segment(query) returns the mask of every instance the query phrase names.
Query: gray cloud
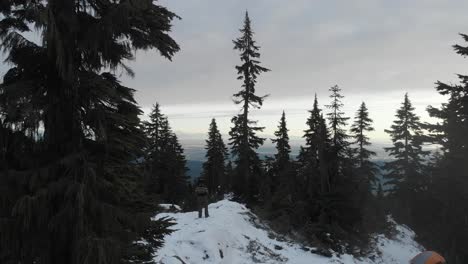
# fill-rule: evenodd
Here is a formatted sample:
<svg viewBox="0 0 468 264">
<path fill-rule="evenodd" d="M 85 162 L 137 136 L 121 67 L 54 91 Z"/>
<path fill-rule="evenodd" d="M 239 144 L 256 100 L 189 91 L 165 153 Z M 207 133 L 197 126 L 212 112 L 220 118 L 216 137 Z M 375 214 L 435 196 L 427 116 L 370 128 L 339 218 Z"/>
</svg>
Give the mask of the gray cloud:
<svg viewBox="0 0 468 264">
<path fill-rule="evenodd" d="M 309 96 L 316 92 L 325 95 L 328 88 L 338 82 L 347 93 L 382 93 L 400 91 L 431 90 L 436 79 L 455 80 L 454 72 L 463 72 L 465 61 L 451 50 L 451 45 L 460 41 L 456 33 L 468 30 L 468 17 L 463 12 L 468 6 L 468 2 L 435 0 L 401 1 L 368 0 L 346 1 L 294 1 L 264 0 L 258 1 L 173 0 L 161 2 L 184 18 L 175 23 L 173 36 L 181 43 L 182 51 L 170 62 L 164 61 L 154 52 L 138 53 L 136 62 L 132 63 L 137 75 L 134 80 L 125 78 L 124 82 L 138 90 L 137 98 L 140 103 L 147 106 L 156 101 L 166 104 L 189 104 L 195 102 L 216 102 L 231 103 L 230 97 L 239 87 L 234 67 L 238 62 L 237 54 L 232 48 L 232 40 L 239 35 L 237 30 L 241 25 L 244 11 L 248 8 L 252 18 L 257 41 L 261 45 L 262 63 L 273 71 L 263 75 L 259 83 L 258 92 L 278 97 Z"/>
</svg>

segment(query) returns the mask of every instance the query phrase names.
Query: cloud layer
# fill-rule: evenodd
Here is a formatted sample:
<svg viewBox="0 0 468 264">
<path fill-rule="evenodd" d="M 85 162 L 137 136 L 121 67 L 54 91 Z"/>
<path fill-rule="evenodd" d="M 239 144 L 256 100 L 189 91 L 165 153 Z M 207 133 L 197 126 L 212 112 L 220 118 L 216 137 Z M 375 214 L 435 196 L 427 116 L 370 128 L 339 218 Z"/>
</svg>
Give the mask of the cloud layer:
<svg viewBox="0 0 468 264">
<path fill-rule="evenodd" d="M 181 16 L 182 20 L 175 22 L 173 35 L 183 48 L 172 62 L 164 61 L 156 52 L 139 52 L 133 66 L 137 74 L 135 79 L 125 78 L 124 83 L 138 90 L 137 99 L 146 110 L 156 101 L 160 102 L 171 119 L 174 129 L 184 135 L 192 133 L 198 136 L 206 131 L 211 117 L 218 119 L 223 133 L 227 133 L 230 126 L 230 117 L 238 111 L 231 101 L 231 95 L 241 87 L 233 66 L 239 63 L 238 54 L 233 49 L 232 39 L 238 37 L 245 10 L 249 11 L 261 50 L 263 65 L 273 70 L 261 76 L 257 90 L 261 94 L 270 94 L 262 110 L 253 113 L 266 128 L 265 133 L 271 135 L 282 110 L 286 110 L 291 133 L 295 137 L 301 137 L 307 115 L 306 110 L 311 108 L 314 94 L 318 94 L 322 106 L 328 102 L 328 87 L 338 83 L 345 94 L 346 111 L 349 116 L 353 115 L 361 101 L 366 101 L 374 119 L 376 130 L 371 136 L 376 140 L 388 140 L 383 130 L 389 126 L 404 94 L 408 92 L 423 119 L 428 120 L 425 109 L 428 104 L 436 105 L 442 101 L 433 88 L 436 80 L 456 81 L 456 74 L 465 72 L 467 62 L 452 51 L 451 45 L 462 42 L 457 33 L 468 31 L 468 17 L 464 12 L 468 7 L 468 2 L 436 0 L 397 1 L 375 0 L 358 0 L 354 1 L 262 0 L 253 1 L 243 0 L 166 0 L 160 2 Z"/>
<path fill-rule="evenodd" d="M 360 0 L 354 1 L 316 1 L 294 0 L 290 1 L 268 0 L 252 1 L 178 0 L 160 2 L 181 16 L 182 20 L 176 21 L 173 34 L 183 49 L 172 62 L 165 61 L 155 52 L 138 52 L 136 62 L 132 63 L 137 75 L 133 80 L 126 78 L 125 83 L 138 89 L 137 99 L 146 106 L 158 101 L 165 105 L 205 102 L 230 103 L 230 97 L 239 87 L 234 67 L 238 62 L 238 56 L 232 48 L 232 40 L 239 35 L 237 29 L 241 26 L 244 12 L 248 9 L 252 19 L 257 41 L 261 45 L 262 63 L 273 71 L 263 75 L 259 81 L 258 91 L 276 98 L 307 96 L 315 94 L 325 95 L 328 88 L 337 82 L 347 93 L 382 94 L 389 92 L 423 90 L 432 92 L 435 80 L 454 80 L 454 72 L 463 72 L 467 62 L 451 51 L 451 45 L 461 41 L 457 34 L 468 30 L 468 18 L 463 11 L 468 9 L 468 2 L 435 0 L 395 1 Z"/>
</svg>

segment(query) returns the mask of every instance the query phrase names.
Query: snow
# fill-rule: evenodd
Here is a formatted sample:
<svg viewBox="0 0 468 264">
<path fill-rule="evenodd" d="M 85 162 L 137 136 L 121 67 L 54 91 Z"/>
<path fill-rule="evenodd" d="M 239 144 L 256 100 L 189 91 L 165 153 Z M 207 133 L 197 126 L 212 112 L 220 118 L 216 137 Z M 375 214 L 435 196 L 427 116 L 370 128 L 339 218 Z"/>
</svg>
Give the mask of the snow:
<svg viewBox="0 0 468 264">
<path fill-rule="evenodd" d="M 173 227 L 176 231 L 165 237 L 165 245 L 157 253 L 155 259 L 156 263 L 171 264 L 183 264 L 212 263 L 220 264 L 281 263 L 301 264 L 310 263 L 324 264 L 328 263 L 357 264 L 396 264 L 409 263 L 410 259 L 423 249 L 414 240 L 414 232 L 403 226 L 397 226 L 398 233 L 395 238 L 389 239 L 382 235 L 377 236 L 376 256 L 373 261 L 369 258 L 357 259 L 349 255 L 334 256 L 330 258 L 317 255 L 303 249 L 302 245 L 283 239 L 270 230 L 264 225 L 242 204 L 226 200 L 223 200 L 209 205 L 210 217 L 199 219 L 196 212 L 180 213 L 160 213 L 155 217 L 173 217 L 177 224 Z"/>
<path fill-rule="evenodd" d="M 411 259 L 422 251 L 424 251 L 424 248 L 416 242 L 414 241 L 415 233 L 407 227 L 400 225 L 395 225 L 398 233 L 396 237 L 392 239 L 389 239 L 382 235 L 378 235 L 378 248 L 382 255 L 381 259 L 386 260 L 384 263 L 408 263 Z"/>
<path fill-rule="evenodd" d="M 158 205 L 161 210 L 166 211 L 181 211 L 181 207 L 175 204 L 160 204 Z"/>
</svg>

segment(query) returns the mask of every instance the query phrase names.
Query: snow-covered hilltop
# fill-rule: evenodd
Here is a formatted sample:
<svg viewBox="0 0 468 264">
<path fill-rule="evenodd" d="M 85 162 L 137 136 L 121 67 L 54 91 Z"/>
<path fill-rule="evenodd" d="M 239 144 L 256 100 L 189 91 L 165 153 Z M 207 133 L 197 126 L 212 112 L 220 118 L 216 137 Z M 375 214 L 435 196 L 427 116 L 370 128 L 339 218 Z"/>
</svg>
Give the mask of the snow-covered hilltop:
<svg viewBox="0 0 468 264">
<path fill-rule="evenodd" d="M 245 206 L 238 203 L 226 200 L 209 205 L 210 218 L 197 219 L 197 212 L 181 213 L 158 213 L 157 218 L 167 216 L 174 218 L 177 223 L 173 228 L 177 230 L 165 238 L 165 245 L 157 252 L 156 263 L 170 264 L 225 263 L 241 264 L 256 263 L 290 263 L 294 264 L 311 263 L 323 264 L 328 263 L 338 263 L 349 264 L 353 263 L 368 264 L 384 263 L 389 264 L 405 264 L 420 251 L 420 247 L 413 239 L 415 233 L 402 226 L 397 226 L 398 234 L 393 240 L 379 235 L 376 252 L 376 257 L 363 259 L 356 259 L 349 255 L 336 256 L 328 258 L 311 253 L 310 249 L 293 242 L 280 239 L 257 219 Z"/>
</svg>

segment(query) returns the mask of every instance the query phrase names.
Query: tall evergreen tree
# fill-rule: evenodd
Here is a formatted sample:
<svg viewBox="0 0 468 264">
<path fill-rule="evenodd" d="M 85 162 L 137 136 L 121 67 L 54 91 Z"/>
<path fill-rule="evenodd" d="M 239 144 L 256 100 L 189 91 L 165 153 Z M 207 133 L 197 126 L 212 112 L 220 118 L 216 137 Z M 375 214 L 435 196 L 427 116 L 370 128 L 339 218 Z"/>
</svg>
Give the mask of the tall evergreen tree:
<svg viewBox="0 0 468 264">
<path fill-rule="evenodd" d="M 295 175 L 292 175 L 292 164 L 290 159 L 290 155 L 291 149 L 289 142 L 288 130 L 286 124 L 286 119 L 284 111 L 283 112 L 278 126 L 278 130 L 273 133 L 277 137 L 271 140 L 275 145 L 277 152 L 272 160 L 270 168 L 266 168 L 266 172 L 270 172 L 269 177 L 270 185 L 272 190 L 270 192 L 275 192 L 278 190 L 283 190 L 283 192 L 276 194 L 281 196 L 290 195 L 294 190 L 296 182 L 295 181 Z"/>
<path fill-rule="evenodd" d="M 270 156 L 266 156 L 262 161 L 263 174 L 260 182 L 259 180 L 259 200 L 267 210 L 271 210 L 272 206 L 273 195 L 277 188 L 274 188 L 278 186 L 277 172 L 275 162 L 275 158 Z"/>
<path fill-rule="evenodd" d="M 357 154 L 356 158 L 358 162 L 358 175 L 364 176 L 367 183 L 369 185 L 375 181 L 375 177 L 376 169 L 374 163 L 370 161 L 371 157 L 376 155 L 376 153 L 366 148 L 371 145 L 369 138 L 366 134 L 368 132 L 374 131 L 374 128 L 372 126 L 373 120 L 369 117 L 369 113 L 365 103 L 363 101 L 356 114 L 354 122 L 351 127 L 351 135 L 354 140 L 354 142 L 357 146 Z"/>
<path fill-rule="evenodd" d="M 304 154 L 308 153 L 312 159 L 317 159 L 318 151 L 319 131 L 321 119 L 321 110 L 318 106 L 317 94 L 315 97 L 314 102 L 313 109 L 309 111 L 310 115 L 306 122 L 307 128 L 304 132 L 305 143 Z"/>
<path fill-rule="evenodd" d="M 160 106 L 157 102 L 153 107 L 149 115 L 149 121 L 143 122 L 143 127 L 146 134 L 147 142 L 145 150 L 145 170 L 148 179 L 147 184 L 147 191 L 150 193 L 162 193 L 161 175 L 156 175 L 156 171 L 157 172 L 162 170 L 161 165 L 161 160 L 163 156 L 162 150 L 164 146 L 167 142 L 163 142 L 163 138 L 168 135 L 169 131 L 165 131 L 165 123 L 167 118 L 163 115 L 160 109 Z"/>
<path fill-rule="evenodd" d="M 267 159 L 265 161 L 265 168 L 266 174 L 264 178 L 266 184 L 262 184 L 269 187 L 270 199 L 265 201 L 266 208 L 269 208 L 271 217 L 278 219 L 281 223 L 282 228 L 287 226 L 286 230 L 291 228 L 293 224 L 298 224 L 293 222 L 297 215 L 294 211 L 295 207 L 295 202 L 299 201 L 299 196 L 296 192 L 299 186 L 297 179 L 296 172 L 290 157 L 291 148 L 289 142 L 289 136 L 286 121 L 285 112 L 283 111 L 278 127 L 274 134 L 277 137 L 271 140 L 275 145 L 277 152 L 273 158 Z"/>
<path fill-rule="evenodd" d="M 340 177 L 344 175 L 345 164 L 349 159 L 348 150 L 349 144 L 348 140 L 349 136 L 346 131 L 345 127 L 349 118 L 344 116 L 345 113 L 342 111 L 343 105 L 344 106 L 341 100 L 345 97 L 340 94 L 341 90 L 337 84 L 329 89 L 331 93 L 330 97 L 332 100 L 330 104 L 325 106 L 331 111 L 327 115 L 328 120 L 330 125 L 331 141 L 331 147 L 332 153 L 334 157 L 332 160 L 332 170 L 333 168 L 332 176 L 332 180 L 335 180 Z"/>
<path fill-rule="evenodd" d="M 409 188 L 415 191 L 420 185 L 423 169 L 423 156 L 428 153 L 422 150 L 422 130 L 419 116 L 414 113 L 415 108 L 412 105 L 406 93 L 401 107 L 397 111 L 394 122 L 390 129 L 384 131 L 390 135 L 394 147 L 384 148 L 387 153 L 396 160 L 385 163 L 384 169 L 389 172 L 385 175 L 389 180 L 389 184 L 393 185 L 392 194 L 403 189 Z"/>
<path fill-rule="evenodd" d="M 202 177 L 204 177 L 207 183 L 207 186 L 211 195 L 215 195 L 216 197 L 221 194 L 227 189 L 226 170 L 226 165 L 225 163 L 228 155 L 227 151 L 228 151 L 224 143 L 220 132 L 217 127 L 216 120 L 213 118 L 210 125 L 208 135 L 208 140 L 206 140 L 206 146 L 205 148 L 207 152 L 205 156 L 207 160 L 204 162 L 203 167 Z"/>
<path fill-rule="evenodd" d="M 161 140 L 167 132 L 167 127 L 166 123 L 168 118 L 162 114 L 159 103 L 156 103 L 153 107 L 149 116 L 149 121 L 143 123 L 147 136 L 149 142 L 148 146 L 148 150 L 147 150 L 150 155 L 159 155 L 159 151 L 161 150 L 162 146 L 160 143 Z M 166 130 L 162 128 L 165 126 Z"/>
<path fill-rule="evenodd" d="M 401 221 L 411 221 L 412 207 L 409 203 L 421 188 L 423 183 L 424 159 L 423 159 L 427 152 L 422 150 L 422 130 L 419 117 L 414 112 L 415 108 L 412 105 L 406 93 L 401 107 L 397 110 L 396 119 L 390 129 L 384 131 L 390 135 L 394 147 L 384 148 L 394 160 L 385 163 L 383 169 L 387 172 L 385 176 L 388 180 L 386 184 L 391 186 L 390 194 L 398 201 L 404 201 L 407 205 L 404 211 L 400 212 Z"/>
<path fill-rule="evenodd" d="M 360 202 L 362 196 L 359 192 L 359 182 L 356 173 L 356 169 L 354 153 L 348 140 L 350 137 L 347 132 L 345 127 L 349 118 L 344 116 L 341 89 L 336 85 L 329 89 L 331 93 L 332 102 L 326 106 L 330 111 L 327 115 L 330 129 L 328 129 L 322 117 L 319 128 L 319 167 L 320 183 L 319 202 L 318 206 L 319 210 L 317 233 L 322 236 L 331 233 L 335 239 L 343 239 L 347 241 L 352 245 L 360 247 L 360 243 L 365 243 L 368 238 L 367 233 L 362 231 L 362 211 Z M 337 242 L 333 242 L 329 245 L 334 249 L 338 246 Z M 326 236 L 322 238 L 328 244 Z"/>
<path fill-rule="evenodd" d="M 142 146 L 142 131 L 138 128 L 140 111 L 133 98 L 133 90 L 121 85 L 113 74 L 105 71 L 122 67 L 130 73 L 130 69 L 123 64 L 124 60 L 133 58 L 134 50 L 155 48 L 169 60 L 180 48 L 168 34 L 175 14 L 149 0 L 138 1 L 82 0 L 50 0 L 46 1 L 3 1 L 0 5 L 1 18 L 0 27 L 1 45 L 12 68 L 8 70 L 0 87 L 2 119 L 2 130 L 7 129 L 7 148 L 14 151 L 5 158 L 12 160 L 0 168 L 0 201 L 0 263 L 84 263 L 151 263 L 154 249 L 161 245 L 163 235 L 167 233 L 168 221 L 151 221 L 155 208 L 147 202 L 141 191 L 142 178 L 133 163 Z M 41 45 L 30 41 L 23 32 L 38 30 L 42 38 Z M 18 155 L 29 151 L 25 143 L 31 143 L 27 162 L 18 161 Z M 23 142 L 20 149 L 12 149 L 10 136 Z"/>
<path fill-rule="evenodd" d="M 351 127 L 351 136 L 354 140 L 355 149 L 353 149 L 353 154 L 355 153 L 356 166 L 355 173 L 357 179 L 360 192 L 358 196 L 364 216 L 363 219 L 365 228 L 370 232 L 380 231 L 386 224 L 386 217 L 384 213 L 382 199 L 383 191 L 380 182 L 377 182 L 376 175 L 378 171 L 376 166 L 370 159 L 377 154 L 367 148 L 372 145 L 367 133 L 375 130 L 372 126 L 373 120 L 369 117 L 369 113 L 365 103 L 363 101 L 357 112 Z"/>
<path fill-rule="evenodd" d="M 230 143 L 233 155 L 236 159 L 236 178 L 234 182 L 234 190 L 236 194 L 252 201 L 258 192 L 258 178 L 261 171 L 261 163 L 255 150 L 264 143 L 265 139 L 257 136 L 256 133 L 263 131 L 264 128 L 256 126 L 257 122 L 249 119 L 249 113 L 251 108 L 260 108 L 265 97 L 258 96 L 255 92 L 255 87 L 258 75 L 269 70 L 261 66 L 258 60 L 260 57 L 259 48 L 253 38 L 254 34 L 251 27 L 251 21 L 246 11 L 243 28 L 239 30 L 243 35 L 234 41 L 234 49 L 239 50 L 242 64 L 236 67 L 238 74 L 238 79 L 243 81 L 242 90 L 234 95 L 235 103 L 242 105 L 240 114 L 232 118 L 233 127 L 230 132 Z"/>
<path fill-rule="evenodd" d="M 323 120 L 321 110 L 318 105 L 317 95 L 315 95 L 313 109 L 309 111 L 310 115 L 306 122 L 307 128 L 304 132 L 305 143 L 305 147 L 301 147 L 298 159 L 299 163 L 299 177 L 304 180 L 307 191 L 311 196 L 313 193 L 318 191 L 319 184 L 316 183 L 319 178 L 319 145 L 322 138 L 321 131 L 321 127 Z"/>
<path fill-rule="evenodd" d="M 145 130 L 147 138 L 147 143 L 145 161 L 149 176 L 148 192 L 158 194 L 167 202 L 174 203 L 181 202 L 188 190 L 188 183 L 186 173 L 186 161 L 182 147 L 178 141 L 177 137 L 172 130 L 166 116 L 162 114 L 158 102 L 153 108 L 149 116 L 150 120 L 144 123 Z"/>
<path fill-rule="evenodd" d="M 179 142 L 177 135 L 171 131 L 168 137 L 168 141 L 166 153 L 168 153 L 164 162 L 167 164 L 169 175 L 167 183 L 165 186 L 164 191 L 165 198 L 168 202 L 173 203 L 181 202 L 187 197 L 189 189 L 188 188 L 189 178 L 187 175 L 188 168 L 187 167 L 187 161 L 184 153 L 184 149 Z"/>
<path fill-rule="evenodd" d="M 439 93 L 447 98 L 447 102 L 438 107 L 428 107 L 429 115 L 441 121 L 434 124 L 429 124 L 425 127 L 431 132 L 429 142 L 441 146 L 442 154 L 435 153 L 435 162 L 431 164 L 427 182 L 426 190 L 423 195 L 419 195 L 415 198 L 423 198 L 418 200 L 415 224 L 411 226 L 416 232 L 424 245 L 431 248 L 436 248 L 442 253 L 449 263 L 460 264 L 468 262 L 468 234 L 466 230 L 467 222 L 463 220 L 468 214 L 468 136 L 468 80 L 468 76 L 459 74 L 460 84 L 449 84 L 438 81 L 435 88 Z M 454 47 L 457 54 L 468 57 L 468 46 L 456 45 Z M 468 35 L 462 34 L 463 41 L 468 42 Z"/>
<path fill-rule="evenodd" d="M 288 164 L 290 160 L 290 156 L 291 148 L 289 142 L 288 130 L 286 126 L 286 121 L 285 112 L 283 111 L 278 128 L 279 129 L 273 133 L 277 137 L 271 141 L 276 145 L 277 154 L 276 152 L 275 156 L 275 165 L 277 170 L 281 170 L 285 168 Z"/>
</svg>

